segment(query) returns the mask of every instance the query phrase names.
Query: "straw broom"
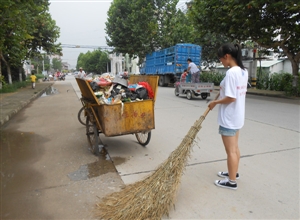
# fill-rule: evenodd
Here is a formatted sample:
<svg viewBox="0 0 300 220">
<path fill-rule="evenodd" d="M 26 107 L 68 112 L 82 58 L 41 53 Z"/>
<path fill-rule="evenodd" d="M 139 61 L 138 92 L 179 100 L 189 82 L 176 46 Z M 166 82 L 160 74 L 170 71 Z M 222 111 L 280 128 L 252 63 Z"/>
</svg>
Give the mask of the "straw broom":
<svg viewBox="0 0 300 220">
<path fill-rule="evenodd" d="M 126 186 L 121 191 L 113 193 L 103 198 L 101 202 L 96 205 L 96 216 L 101 219 L 120 220 L 147 220 L 145 219 L 154 220 L 160 220 L 164 214 L 165 215 L 169 216 L 169 209 L 175 202 L 176 192 L 180 184 L 180 180 L 190 155 L 194 140 L 201 127 L 201 125 L 210 110 L 208 107 L 201 117 L 196 121 L 182 141 L 181 143 L 157 169 L 143 180 L 137 182 Z M 219 97 L 218 93 L 215 100 Z"/>
</svg>

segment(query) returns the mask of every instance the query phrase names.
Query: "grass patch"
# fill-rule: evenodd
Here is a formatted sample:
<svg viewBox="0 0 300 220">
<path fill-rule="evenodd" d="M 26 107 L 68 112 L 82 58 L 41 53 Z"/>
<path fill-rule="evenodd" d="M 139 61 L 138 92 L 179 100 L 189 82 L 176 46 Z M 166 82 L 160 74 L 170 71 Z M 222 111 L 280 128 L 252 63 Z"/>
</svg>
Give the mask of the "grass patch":
<svg viewBox="0 0 300 220">
<path fill-rule="evenodd" d="M 11 93 L 16 91 L 20 88 L 23 88 L 31 84 L 32 83 L 28 81 L 24 81 L 22 82 L 13 82 L 13 84 L 7 84 L 3 85 L 2 89 L 0 89 L 0 93 Z"/>
</svg>

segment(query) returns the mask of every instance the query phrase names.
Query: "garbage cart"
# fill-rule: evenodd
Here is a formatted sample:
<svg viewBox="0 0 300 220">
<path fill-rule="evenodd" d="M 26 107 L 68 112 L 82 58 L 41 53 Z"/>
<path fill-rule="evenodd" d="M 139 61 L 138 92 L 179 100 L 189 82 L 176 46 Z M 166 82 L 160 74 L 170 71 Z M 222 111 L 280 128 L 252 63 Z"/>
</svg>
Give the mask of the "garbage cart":
<svg viewBox="0 0 300 220">
<path fill-rule="evenodd" d="M 86 112 L 86 133 L 90 148 L 95 155 L 99 155 L 99 145 L 101 141 L 99 135 L 101 132 L 107 137 L 111 137 L 132 134 L 136 136 L 137 140 L 142 146 L 146 146 L 150 142 L 151 136 L 151 130 L 155 129 L 154 109 L 156 97 L 158 81 L 159 77 L 157 76 L 136 75 L 132 75 L 129 80 L 130 84 L 133 84 L 141 82 L 147 82 L 150 86 L 154 94 L 154 98 L 140 101 L 128 102 L 124 102 L 116 104 L 104 104 L 99 101 L 87 80 L 76 78 L 76 80 L 81 91 L 82 96 L 81 100 Z"/>
</svg>

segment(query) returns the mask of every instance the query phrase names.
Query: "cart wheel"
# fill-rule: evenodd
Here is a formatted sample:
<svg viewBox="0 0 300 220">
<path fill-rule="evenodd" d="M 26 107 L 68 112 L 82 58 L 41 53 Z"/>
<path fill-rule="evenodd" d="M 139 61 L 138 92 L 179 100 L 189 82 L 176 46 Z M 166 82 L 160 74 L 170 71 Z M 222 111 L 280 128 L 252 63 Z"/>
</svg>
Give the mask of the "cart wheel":
<svg viewBox="0 0 300 220">
<path fill-rule="evenodd" d="M 201 98 L 205 100 L 208 96 L 207 93 L 202 93 L 201 96 Z"/>
<path fill-rule="evenodd" d="M 179 93 L 177 88 L 176 87 L 174 91 L 175 95 L 175 96 L 179 96 Z"/>
<path fill-rule="evenodd" d="M 135 133 L 135 135 L 138 141 L 142 146 L 147 146 L 145 145 L 149 144 L 151 137 L 151 131 L 147 132 Z"/>
<path fill-rule="evenodd" d="M 187 91 L 186 93 L 188 101 L 189 100 L 193 99 L 192 98 L 192 92 L 191 91 Z"/>
<path fill-rule="evenodd" d="M 100 140 L 98 130 L 95 122 L 93 119 L 93 115 L 88 114 L 86 118 L 86 133 L 87 137 L 90 147 L 91 152 L 96 155 L 99 155 L 99 146 Z"/>
<path fill-rule="evenodd" d="M 86 122 L 85 124 L 86 120 L 86 113 L 84 109 L 86 108 L 83 107 L 79 110 L 78 115 L 78 119 L 81 124 L 86 125 Z"/>
</svg>

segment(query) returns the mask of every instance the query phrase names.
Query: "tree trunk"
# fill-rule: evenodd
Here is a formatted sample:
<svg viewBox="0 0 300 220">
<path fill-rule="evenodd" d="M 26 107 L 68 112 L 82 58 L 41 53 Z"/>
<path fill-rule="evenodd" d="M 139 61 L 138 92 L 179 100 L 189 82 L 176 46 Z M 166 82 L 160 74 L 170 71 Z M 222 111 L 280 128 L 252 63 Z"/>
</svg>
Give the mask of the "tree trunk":
<svg viewBox="0 0 300 220">
<path fill-rule="evenodd" d="M 297 87 L 298 85 L 299 69 L 299 63 L 292 59 L 291 61 L 290 59 L 292 66 L 292 70 L 294 78 L 293 81 L 293 87 Z"/>
<path fill-rule="evenodd" d="M 1 90 L 3 85 L 2 84 L 2 63 L 0 58 L 0 88 Z"/>
<path fill-rule="evenodd" d="M 293 87 L 297 87 L 298 85 L 299 66 L 300 54 L 300 52 L 294 54 L 288 50 L 288 48 L 284 45 L 285 41 L 282 41 L 280 45 L 285 55 L 287 56 L 291 63 L 292 67 L 292 73 L 294 77 L 293 82 Z"/>
<path fill-rule="evenodd" d="M 22 78 L 22 67 L 19 67 L 19 81 L 22 82 L 23 81 Z"/>
<path fill-rule="evenodd" d="M 10 84 L 12 84 L 12 80 L 11 71 L 10 65 L 7 63 L 6 67 L 7 65 L 8 82 Z"/>
<path fill-rule="evenodd" d="M 2 51 L 0 51 L 0 59 L 3 61 L 7 68 L 8 79 L 8 83 L 11 84 L 12 84 L 11 70 L 10 67 L 9 63 L 6 61 L 2 53 Z"/>
</svg>

